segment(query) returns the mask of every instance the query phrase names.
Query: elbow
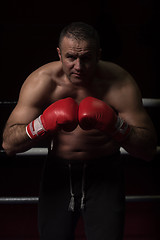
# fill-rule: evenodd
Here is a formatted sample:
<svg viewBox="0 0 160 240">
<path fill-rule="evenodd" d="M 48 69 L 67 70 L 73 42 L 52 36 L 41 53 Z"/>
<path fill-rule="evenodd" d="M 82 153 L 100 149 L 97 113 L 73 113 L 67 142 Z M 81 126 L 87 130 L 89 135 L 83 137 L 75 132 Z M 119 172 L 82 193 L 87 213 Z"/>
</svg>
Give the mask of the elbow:
<svg viewBox="0 0 160 240">
<path fill-rule="evenodd" d="M 153 149 L 152 153 L 152 157 L 151 160 L 153 160 L 156 156 L 158 153 L 158 146 L 157 146 Z"/>
<path fill-rule="evenodd" d="M 158 148 L 157 147 L 157 142 L 158 144 L 157 137 L 158 136 L 154 135 L 152 137 L 146 146 L 143 147 L 142 156 L 143 160 L 145 160 L 147 162 L 151 162 L 156 157 Z"/>
<path fill-rule="evenodd" d="M 2 147 L 7 155 L 8 156 L 15 156 L 16 154 L 15 149 L 7 144 L 4 140 L 2 143 Z"/>
<path fill-rule="evenodd" d="M 149 145 L 151 146 L 149 148 L 148 146 L 148 151 L 146 151 L 146 154 L 148 152 L 148 158 L 145 160 L 149 162 L 153 160 L 156 156 L 158 152 L 158 146 L 157 145 L 158 143 L 156 135 L 154 139 L 153 138 L 151 142 L 153 143 Z"/>
<path fill-rule="evenodd" d="M 157 147 L 155 147 L 151 149 L 147 149 L 150 151 L 146 151 L 146 152 L 143 157 L 143 161 L 144 160 L 147 162 L 151 162 L 155 157 L 157 153 Z"/>
<path fill-rule="evenodd" d="M 148 156 L 143 156 L 142 159 L 143 160 L 147 162 L 151 162 L 154 158 L 154 156 L 152 155 L 146 155 Z"/>
<path fill-rule="evenodd" d="M 153 147 L 149 147 L 148 149 L 144 148 L 146 149 L 142 149 L 142 148 L 138 150 L 134 150 L 133 152 L 133 150 L 127 151 L 130 155 L 137 159 L 142 160 L 147 162 L 151 162 L 155 157 L 157 153 L 157 148 L 155 147 L 151 148 Z"/>
</svg>

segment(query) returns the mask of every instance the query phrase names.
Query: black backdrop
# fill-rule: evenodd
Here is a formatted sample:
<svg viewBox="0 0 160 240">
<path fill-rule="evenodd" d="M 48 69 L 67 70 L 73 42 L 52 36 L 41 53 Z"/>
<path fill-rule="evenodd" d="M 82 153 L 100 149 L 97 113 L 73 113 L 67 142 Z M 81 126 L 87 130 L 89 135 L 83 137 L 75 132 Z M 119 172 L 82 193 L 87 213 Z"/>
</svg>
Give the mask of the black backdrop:
<svg viewBox="0 0 160 240">
<path fill-rule="evenodd" d="M 40 66 L 48 62 L 53 61 L 58 59 L 56 49 L 60 30 L 67 24 L 73 21 L 84 21 L 91 24 L 96 27 L 100 35 L 103 53 L 102 58 L 106 60 L 114 61 L 124 67 L 133 75 L 141 89 L 143 97 L 151 97 L 155 98 L 159 97 L 158 74 L 158 48 L 159 16 L 159 11 L 157 3 L 152 0 L 136 0 L 132 1 L 122 0 L 107 0 L 95 1 L 87 0 L 78 1 L 69 0 L 64 2 L 51 0 L 42 1 L 36 0 L 29 1 L 14 0 L 7 0 L 2 2 L 1 6 L 0 23 L 0 28 L 1 36 L 0 41 L 1 63 L 1 77 L 0 100 L 17 100 L 20 88 L 26 77 L 33 71 Z"/>
</svg>

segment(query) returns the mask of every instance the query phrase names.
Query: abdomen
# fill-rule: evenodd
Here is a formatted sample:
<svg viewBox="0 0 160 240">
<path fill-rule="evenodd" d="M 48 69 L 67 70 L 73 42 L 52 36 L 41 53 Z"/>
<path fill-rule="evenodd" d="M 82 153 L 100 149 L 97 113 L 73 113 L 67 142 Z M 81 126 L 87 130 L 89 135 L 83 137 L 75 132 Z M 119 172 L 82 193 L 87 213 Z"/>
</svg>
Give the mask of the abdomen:
<svg viewBox="0 0 160 240">
<path fill-rule="evenodd" d="M 56 142 L 53 146 L 53 153 L 60 157 L 67 159 L 80 160 L 87 160 L 100 157 L 103 156 L 112 155 L 116 152 L 117 152 L 119 148 L 118 144 L 114 141 L 108 136 L 104 134 L 97 130 L 93 130 L 85 131 L 83 130 L 78 126 L 74 131 L 70 132 L 65 132 L 63 131 L 59 132 L 57 137 Z"/>
</svg>

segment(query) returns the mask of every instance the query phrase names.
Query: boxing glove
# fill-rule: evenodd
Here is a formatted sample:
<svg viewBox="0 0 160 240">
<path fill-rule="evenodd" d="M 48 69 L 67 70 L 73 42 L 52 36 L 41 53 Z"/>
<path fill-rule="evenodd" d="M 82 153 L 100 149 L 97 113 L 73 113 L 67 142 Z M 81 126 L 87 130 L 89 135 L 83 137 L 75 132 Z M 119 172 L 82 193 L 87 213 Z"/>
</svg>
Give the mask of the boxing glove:
<svg viewBox="0 0 160 240">
<path fill-rule="evenodd" d="M 78 123 L 78 105 L 72 98 L 68 97 L 69 98 L 62 99 L 50 105 L 43 113 L 43 114 L 31 122 L 26 126 L 26 132 L 28 136 L 32 139 L 36 138 L 43 135 L 47 132 L 52 133 L 56 131 L 58 129 L 62 129 L 66 131 L 71 131 L 75 129 L 77 127 Z"/>
<path fill-rule="evenodd" d="M 83 130 L 88 130 L 93 129 L 97 129 L 109 135 L 115 139 L 116 141 L 121 142 L 125 139 L 126 139 L 130 132 L 131 128 L 125 121 L 118 116 L 112 108 L 102 101 L 98 99 L 92 97 L 88 97 L 84 99 L 80 102 L 78 116 L 79 124 Z"/>
</svg>

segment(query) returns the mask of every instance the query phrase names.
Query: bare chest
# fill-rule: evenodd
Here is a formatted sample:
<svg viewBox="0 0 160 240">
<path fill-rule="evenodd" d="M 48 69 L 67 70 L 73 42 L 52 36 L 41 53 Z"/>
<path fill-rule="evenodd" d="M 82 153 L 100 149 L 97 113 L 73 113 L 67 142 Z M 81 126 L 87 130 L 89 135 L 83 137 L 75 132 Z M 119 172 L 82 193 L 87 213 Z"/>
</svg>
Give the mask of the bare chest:
<svg viewBox="0 0 160 240">
<path fill-rule="evenodd" d="M 64 98 L 68 97 L 72 97 L 78 103 L 80 103 L 82 99 L 86 98 L 84 97 L 92 96 L 99 99 L 103 100 L 106 98 L 107 94 L 107 87 L 103 84 L 91 84 L 87 87 L 82 87 L 74 86 L 70 84 L 65 84 L 63 85 L 57 85 L 53 92 L 52 93 L 51 98 L 51 102 L 57 101 Z"/>
</svg>

